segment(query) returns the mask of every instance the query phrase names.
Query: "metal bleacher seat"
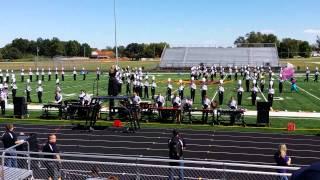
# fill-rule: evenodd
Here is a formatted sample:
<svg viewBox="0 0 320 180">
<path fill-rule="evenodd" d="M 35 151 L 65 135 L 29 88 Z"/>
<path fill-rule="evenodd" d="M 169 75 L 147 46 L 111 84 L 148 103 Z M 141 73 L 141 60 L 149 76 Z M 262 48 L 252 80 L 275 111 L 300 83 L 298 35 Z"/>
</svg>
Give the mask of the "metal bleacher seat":
<svg viewBox="0 0 320 180">
<path fill-rule="evenodd" d="M 8 167 L 4 166 L 3 169 L 4 176 L 4 180 L 22 180 L 32 177 L 33 173 L 32 170 L 18 168 Z"/>
<path fill-rule="evenodd" d="M 160 67 L 165 68 L 172 67 L 176 68 L 189 67 L 203 63 L 208 66 L 216 65 L 223 66 L 236 65 L 238 66 L 250 64 L 251 65 L 265 65 L 278 66 L 279 59 L 276 47 L 251 47 L 229 48 L 201 47 L 173 47 L 171 48 L 167 48 L 165 49 L 161 58 Z"/>
</svg>

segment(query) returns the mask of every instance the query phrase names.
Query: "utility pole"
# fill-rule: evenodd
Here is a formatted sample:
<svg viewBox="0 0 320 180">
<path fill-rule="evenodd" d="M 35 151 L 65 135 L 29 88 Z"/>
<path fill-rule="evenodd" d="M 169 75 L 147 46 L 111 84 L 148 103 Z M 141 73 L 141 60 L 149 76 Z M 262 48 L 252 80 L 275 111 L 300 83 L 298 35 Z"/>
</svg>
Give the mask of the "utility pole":
<svg viewBox="0 0 320 180">
<path fill-rule="evenodd" d="M 117 39 L 117 27 L 116 23 L 117 25 L 116 12 L 116 0 L 114 0 L 114 34 L 115 44 L 116 62 L 117 67 L 118 65 L 118 54 Z"/>
</svg>

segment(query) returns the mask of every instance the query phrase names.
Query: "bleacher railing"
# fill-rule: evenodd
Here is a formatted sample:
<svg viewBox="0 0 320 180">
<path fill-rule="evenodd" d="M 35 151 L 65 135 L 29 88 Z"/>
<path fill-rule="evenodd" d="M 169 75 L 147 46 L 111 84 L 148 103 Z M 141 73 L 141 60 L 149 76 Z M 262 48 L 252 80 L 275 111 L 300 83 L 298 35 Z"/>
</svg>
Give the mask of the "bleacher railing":
<svg viewBox="0 0 320 180">
<path fill-rule="evenodd" d="M 220 179 L 229 180 L 227 179 L 247 180 L 256 179 L 263 180 L 276 179 L 282 177 L 290 177 L 293 171 L 299 169 L 299 167 L 285 167 L 265 165 L 247 164 L 204 161 L 178 160 L 174 160 L 153 158 L 118 156 L 101 156 L 97 155 L 69 154 L 63 153 L 59 154 L 61 158 L 60 160 L 54 159 L 46 159 L 42 157 L 49 154 L 47 153 L 32 152 L 30 157 L 23 156 L 27 152 L 16 152 L 21 155 L 14 158 L 25 160 L 30 160 L 34 178 L 37 179 L 44 179 L 48 178 L 50 172 L 54 171 L 55 176 L 61 175 L 63 179 L 83 179 L 96 178 L 98 177 L 106 179 L 110 178 L 117 179 L 166 179 L 170 178 L 175 179 Z M 285 169 L 288 173 L 277 173 L 281 169 Z M 48 166 L 48 164 L 53 164 L 53 166 Z"/>
</svg>

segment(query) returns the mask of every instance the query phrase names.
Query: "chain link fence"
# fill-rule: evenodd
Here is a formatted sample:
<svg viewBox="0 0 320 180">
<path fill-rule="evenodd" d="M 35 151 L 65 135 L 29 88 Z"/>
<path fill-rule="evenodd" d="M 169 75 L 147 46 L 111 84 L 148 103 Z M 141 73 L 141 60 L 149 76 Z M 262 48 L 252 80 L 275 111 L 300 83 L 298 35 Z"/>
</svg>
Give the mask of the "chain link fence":
<svg viewBox="0 0 320 180">
<path fill-rule="evenodd" d="M 133 180 L 145 179 L 149 180 L 166 179 L 186 179 L 205 180 L 209 179 L 222 180 L 270 180 L 277 179 L 281 177 L 290 177 L 293 170 L 300 169 L 296 167 L 286 167 L 246 164 L 199 161 L 162 159 L 148 158 L 106 156 L 71 154 L 59 154 L 62 159 L 50 159 L 42 158 L 49 153 L 39 153 L 24 151 L 14 151 L 14 154 L 8 155 L 8 149 L 2 153 L 2 162 L 1 177 L 3 180 L 26 179 L 29 177 L 36 179 L 46 179 L 50 177 L 74 180 L 86 180 L 91 178 L 129 180 Z M 5 164 L 9 159 L 17 160 L 17 166 Z M 289 173 L 276 173 L 280 169 L 286 169 Z"/>
</svg>

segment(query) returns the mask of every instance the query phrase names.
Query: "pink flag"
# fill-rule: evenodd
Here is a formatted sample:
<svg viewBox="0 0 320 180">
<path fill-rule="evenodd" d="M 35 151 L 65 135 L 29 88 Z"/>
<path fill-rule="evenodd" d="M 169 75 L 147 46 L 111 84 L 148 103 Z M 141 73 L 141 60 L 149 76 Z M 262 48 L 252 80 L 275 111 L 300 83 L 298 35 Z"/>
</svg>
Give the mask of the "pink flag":
<svg viewBox="0 0 320 180">
<path fill-rule="evenodd" d="M 294 66 L 292 64 L 288 63 L 287 62 L 287 67 L 283 69 L 281 75 L 282 73 L 282 78 L 283 80 L 287 80 L 293 78 L 294 76 L 294 71 L 295 73 Z"/>
</svg>

